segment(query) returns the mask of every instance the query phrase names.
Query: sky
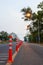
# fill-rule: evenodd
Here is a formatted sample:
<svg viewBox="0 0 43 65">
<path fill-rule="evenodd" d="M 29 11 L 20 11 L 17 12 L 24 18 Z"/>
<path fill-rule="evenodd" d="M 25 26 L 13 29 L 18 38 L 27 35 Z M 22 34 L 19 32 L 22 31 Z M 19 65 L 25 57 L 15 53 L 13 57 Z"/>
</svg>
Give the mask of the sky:
<svg viewBox="0 0 43 65">
<path fill-rule="evenodd" d="M 23 37 L 26 35 L 27 31 L 26 29 L 27 25 L 31 23 L 31 21 L 29 21 L 25 22 L 22 18 L 23 14 L 22 15 L 21 9 L 25 7 L 27 8 L 28 7 L 32 7 L 30 8 L 34 11 L 33 12 L 37 11 L 37 5 L 41 2 L 43 1 L 41 0 L 0 0 L 0 31 L 5 31 L 9 33 L 13 32 L 16 33 L 19 38 L 23 40 Z"/>
</svg>

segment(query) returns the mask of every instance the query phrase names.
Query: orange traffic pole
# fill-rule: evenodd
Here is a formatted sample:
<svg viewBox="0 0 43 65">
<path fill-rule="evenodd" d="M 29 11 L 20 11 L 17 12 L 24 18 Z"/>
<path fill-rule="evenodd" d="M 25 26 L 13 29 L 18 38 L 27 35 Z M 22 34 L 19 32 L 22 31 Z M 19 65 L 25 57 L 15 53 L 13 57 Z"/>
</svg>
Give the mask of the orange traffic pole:
<svg viewBox="0 0 43 65">
<path fill-rule="evenodd" d="M 11 63 L 13 62 L 12 57 L 12 36 L 10 34 L 9 39 L 9 50 L 8 55 L 9 53 L 8 62 Z"/>
<path fill-rule="evenodd" d="M 18 44 L 16 44 L 16 52 L 18 52 Z"/>
</svg>

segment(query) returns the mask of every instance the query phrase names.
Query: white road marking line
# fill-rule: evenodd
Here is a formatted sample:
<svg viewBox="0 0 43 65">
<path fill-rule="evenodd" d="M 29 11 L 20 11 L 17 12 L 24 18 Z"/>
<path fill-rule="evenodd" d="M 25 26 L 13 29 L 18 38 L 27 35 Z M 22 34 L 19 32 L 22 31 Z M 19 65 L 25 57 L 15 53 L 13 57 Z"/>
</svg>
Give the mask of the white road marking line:
<svg viewBox="0 0 43 65">
<path fill-rule="evenodd" d="M 0 61 L 0 63 L 5 63 L 5 61 Z"/>
<path fill-rule="evenodd" d="M 6 53 L 7 54 L 4 53 L 0 53 L 1 57 L 3 55 L 9 55 Z"/>
<path fill-rule="evenodd" d="M 12 63 L 8 63 L 5 65 L 12 65 Z"/>
<path fill-rule="evenodd" d="M 12 57 L 13 61 L 14 60 L 17 54 L 17 52 L 15 52 Z"/>
<path fill-rule="evenodd" d="M 7 60 L 7 58 L 0 58 L 0 62 L 2 60 Z"/>
<path fill-rule="evenodd" d="M 8 54 L 4 53 L 1 53 L 0 56 L 0 63 L 5 63 L 8 58 Z"/>
<path fill-rule="evenodd" d="M 0 58 L 4 57 L 4 58 L 9 56 L 0 56 Z"/>
</svg>

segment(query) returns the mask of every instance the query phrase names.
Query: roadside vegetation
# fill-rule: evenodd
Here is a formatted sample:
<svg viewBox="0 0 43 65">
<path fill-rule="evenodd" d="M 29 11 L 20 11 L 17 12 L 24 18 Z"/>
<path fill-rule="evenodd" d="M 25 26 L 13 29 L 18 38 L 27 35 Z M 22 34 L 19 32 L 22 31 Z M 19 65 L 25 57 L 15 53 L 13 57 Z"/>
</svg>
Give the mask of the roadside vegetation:
<svg viewBox="0 0 43 65">
<path fill-rule="evenodd" d="M 29 36 L 28 34 L 24 37 L 24 41 L 27 41 L 27 37 L 28 37 L 28 42 L 30 42 L 33 43 L 34 42 L 34 43 L 43 43 L 43 1 L 41 2 L 37 5 L 37 12 L 33 12 L 32 9 L 29 7 L 21 9 L 21 12 L 23 12 L 23 16 L 25 17 L 23 19 L 24 19 L 24 21 L 32 21 L 32 23 L 28 25 L 30 27 L 28 29 L 30 32 Z M 28 14 L 28 17 L 27 14 Z M 31 15 L 29 16 L 29 15 Z M 29 14 L 28 13 L 29 13 Z"/>
<path fill-rule="evenodd" d="M 10 34 L 4 31 L 1 31 L 0 34 L 0 44 L 4 44 L 9 43 L 9 37 L 8 37 Z M 12 38 L 12 39 L 15 43 L 16 39 L 16 38 Z"/>
</svg>

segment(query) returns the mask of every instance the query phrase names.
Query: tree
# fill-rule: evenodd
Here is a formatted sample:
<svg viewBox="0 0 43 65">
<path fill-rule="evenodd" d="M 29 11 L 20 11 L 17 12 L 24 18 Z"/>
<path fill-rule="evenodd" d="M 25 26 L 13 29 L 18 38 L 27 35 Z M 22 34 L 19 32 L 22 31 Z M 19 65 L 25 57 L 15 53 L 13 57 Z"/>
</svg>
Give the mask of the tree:
<svg viewBox="0 0 43 65">
<path fill-rule="evenodd" d="M 25 43 L 27 40 L 26 35 L 24 38 Z"/>
<path fill-rule="evenodd" d="M 21 13 L 22 11 L 24 16 L 23 19 L 26 21 L 31 19 L 31 17 L 32 11 L 30 7 L 26 8 L 21 9 Z"/>
<path fill-rule="evenodd" d="M 38 40 L 41 42 L 43 42 L 42 38 L 43 36 L 43 30 L 42 32 L 43 28 L 43 3 L 42 5 L 43 2 L 42 2 L 38 5 L 38 9 L 39 8 L 42 10 L 38 10 L 37 13 L 33 13 L 33 18 L 32 16 L 33 24 L 33 28 L 36 28 L 34 32 L 36 31 L 36 33 L 37 33 L 35 37 L 38 37 Z"/>
<path fill-rule="evenodd" d="M 41 9 L 38 13 L 42 16 L 40 16 L 41 22 L 40 30 L 41 32 L 41 36 L 40 34 L 42 43 L 43 41 L 43 0 L 42 3 L 41 1 L 39 5 L 38 3 L 38 8 Z"/>
<path fill-rule="evenodd" d="M 0 39 L 3 40 L 8 40 L 8 33 L 4 31 L 1 31 L 0 34 Z"/>
<path fill-rule="evenodd" d="M 42 37 L 43 39 L 43 2 L 40 3 L 40 5 L 39 3 L 37 7 L 40 8 L 37 12 L 36 14 L 36 12 L 32 13 L 32 11 L 30 7 L 28 8 L 23 8 L 22 10 L 25 20 L 24 18 L 25 21 L 30 20 L 32 20 L 33 26 L 32 28 L 30 25 L 30 31 L 35 41 L 35 42 L 39 40 L 39 42 L 43 42 Z M 26 13 L 31 13 L 32 16 L 30 17 L 26 17 L 26 15 L 25 17 Z"/>
<path fill-rule="evenodd" d="M 43 10 L 43 1 L 39 3 L 37 7 L 38 8 L 39 8 Z"/>
</svg>

